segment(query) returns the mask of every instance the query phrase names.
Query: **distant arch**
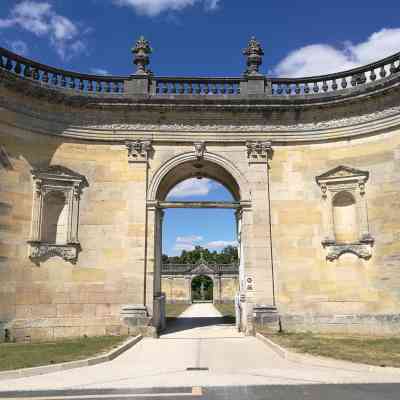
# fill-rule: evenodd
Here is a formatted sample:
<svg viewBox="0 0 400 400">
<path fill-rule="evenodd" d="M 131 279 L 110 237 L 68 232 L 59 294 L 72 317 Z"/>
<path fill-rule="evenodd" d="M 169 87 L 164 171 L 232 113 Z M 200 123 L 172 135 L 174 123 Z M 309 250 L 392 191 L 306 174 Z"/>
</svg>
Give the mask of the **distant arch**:
<svg viewBox="0 0 400 400">
<path fill-rule="evenodd" d="M 191 281 L 191 302 L 213 302 L 214 298 L 213 294 L 214 290 L 214 281 L 210 276 L 206 275 L 196 275 Z"/>
</svg>

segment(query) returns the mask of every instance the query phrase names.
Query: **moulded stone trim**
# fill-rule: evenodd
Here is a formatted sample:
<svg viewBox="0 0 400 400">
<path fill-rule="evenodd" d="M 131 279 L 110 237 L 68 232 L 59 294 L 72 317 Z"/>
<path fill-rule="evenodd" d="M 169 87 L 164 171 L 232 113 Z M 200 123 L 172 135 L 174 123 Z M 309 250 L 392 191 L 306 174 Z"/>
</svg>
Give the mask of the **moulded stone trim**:
<svg viewBox="0 0 400 400">
<path fill-rule="evenodd" d="M 197 155 L 194 153 L 184 153 L 173 158 L 163 164 L 154 174 L 149 185 L 148 196 L 148 202 L 156 202 L 159 188 L 165 176 L 176 167 L 183 163 L 197 160 Z M 230 161 L 219 155 L 208 152 L 204 154 L 203 161 L 209 161 L 225 169 L 235 180 L 239 187 L 241 200 L 246 201 L 250 201 L 251 198 L 249 184 L 243 175 Z"/>
</svg>

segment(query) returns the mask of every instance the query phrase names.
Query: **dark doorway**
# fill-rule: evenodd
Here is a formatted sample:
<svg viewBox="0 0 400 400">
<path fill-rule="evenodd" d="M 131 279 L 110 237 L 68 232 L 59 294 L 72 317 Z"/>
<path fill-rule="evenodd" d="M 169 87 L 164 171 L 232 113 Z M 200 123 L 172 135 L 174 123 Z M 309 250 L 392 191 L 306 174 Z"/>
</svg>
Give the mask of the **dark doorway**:
<svg viewBox="0 0 400 400">
<path fill-rule="evenodd" d="M 193 278 L 191 286 L 192 302 L 213 302 L 213 280 L 209 277 L 204 275 L 200 275 Z"/>
</svg>

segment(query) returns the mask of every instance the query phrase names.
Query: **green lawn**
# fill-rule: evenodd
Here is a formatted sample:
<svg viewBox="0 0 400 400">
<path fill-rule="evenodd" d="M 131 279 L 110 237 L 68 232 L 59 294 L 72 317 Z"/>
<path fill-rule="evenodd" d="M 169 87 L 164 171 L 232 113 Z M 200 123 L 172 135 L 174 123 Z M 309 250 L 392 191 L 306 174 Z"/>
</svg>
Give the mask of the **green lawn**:
<svg viewBox="0 0 400 400">
<path fill-rule="evenodd" d="M 322 356 L 354 362 L 380 366 L 400 367 L 400 337 L 385 338 L 381 337 L 346 336 L 336 335 L 321 335 L 309 333 L 281 333 L 273 334 L 261 331 L 261 333 L 283 347 L 301 353 L 306 353 L 318 356 Z"/>
<path fill-rule="evenodd" d="M 122 343 L 128 337 L 107 336 L 102 337 L 95 337 L 71 339 L 53 342 L 39 343 L 0 343 L 0 371 L 17 369 L 34 367 L 51 364 L 55 364 L 89 358 L 108 351 Z"/>
<path fill-rule="evenodd" d="M 175 318 L 177 317 L 186 310 L 189 306 L 188 304 L 166 304 L 166 317 L 169 318 Z"/>
<path fill-rule="evenodd" d="M 224 319 L 227 323 L 234 323 L 235 321 L 235 307 L 233 303 L 226 303 L 222 304 L 214 304 L 218 311 L 223 315 Z"/>
</svg>

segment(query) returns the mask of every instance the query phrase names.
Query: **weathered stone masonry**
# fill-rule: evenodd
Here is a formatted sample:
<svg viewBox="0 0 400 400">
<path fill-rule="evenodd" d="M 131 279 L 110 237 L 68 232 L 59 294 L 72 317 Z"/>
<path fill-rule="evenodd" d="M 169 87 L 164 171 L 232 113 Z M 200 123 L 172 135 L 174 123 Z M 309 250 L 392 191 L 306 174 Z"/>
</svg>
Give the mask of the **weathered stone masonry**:
<svg viewBox="0 0 400 400">
<path fill-rule="evenodd" d="M 165 200 L 169 190 L 181 180 L 198 175 L 218 180 L 232 193 L 234 200 L 228 207 L 236 209 L 240 247 L 238 307 L 240 329 L 251 335 L 259 323 L 276 329 L 278 317 L 284 329 L 375 334 L 399 333 L 400 297 L 400 212 L 400 132 L 399 54 L 358 69 L 319 77 L 291 79 L 270 77 L 260 74 L 263 50 L 254 38 L 244 52 L 248 64 L 243 76 L 235 78 L 205 78 L 159 77 L 148 72 L 151 48 L 143 37 L 133 49 L 137 71 L 134 75 L 107 77 L 74 73 L 46 66 L 0 48 L 0 336 L 7 328 L 15 340 L 41 340 L 81 335 L 120 334 L 139 331 L 152 336 L 165 325 L 163 308 L 166 300 L 161 284 L 161 243 L 162 209 L 172 206 Z"/>
</svg>

